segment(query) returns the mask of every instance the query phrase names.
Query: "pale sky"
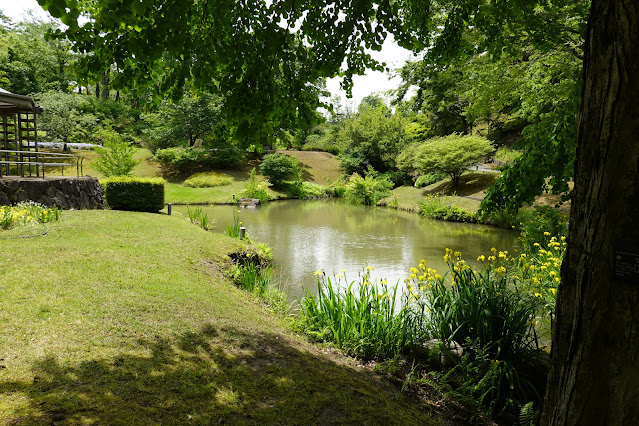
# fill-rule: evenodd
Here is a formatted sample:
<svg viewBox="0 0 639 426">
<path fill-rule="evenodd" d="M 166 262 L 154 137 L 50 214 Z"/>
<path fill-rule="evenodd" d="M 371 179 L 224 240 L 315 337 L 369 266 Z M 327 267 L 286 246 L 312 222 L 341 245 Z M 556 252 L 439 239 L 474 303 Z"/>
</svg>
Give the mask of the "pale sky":
<svg viewBox="0 0 639 426">
<path fill-rule="evenodd" d="M 363 98 L 372 93 L 384 92 L 393 89 L 397 88 L 401 81 L 400 77 L 395 77 L 390 80 L 387 73 L 375 71 L 367 71 L 364 76 L 354 76 L 353 98 L 348 103 L 356 107 Z M 0 10 L 15 21 L 26 17 L 26 10 L 32 9 L 36 16 L 43 18 L 49 17 L 49 14 L 40 7 L 36 0 L 0 0 Z M 400 47 L 392 40 L 387 39 L 384 44 L 381 52 L 372 52 L 372 56 L 379 61 L 386 62 L 390 68 L 398 68 L 402 66 L 405 61 L 411 57 L 411 52 Z M 328 79 L 327 88 L 334 96 L 336 94 L 345 99 L 345 93 L 339 89 L 340 79 L 338 78 Z"/>
</svg>

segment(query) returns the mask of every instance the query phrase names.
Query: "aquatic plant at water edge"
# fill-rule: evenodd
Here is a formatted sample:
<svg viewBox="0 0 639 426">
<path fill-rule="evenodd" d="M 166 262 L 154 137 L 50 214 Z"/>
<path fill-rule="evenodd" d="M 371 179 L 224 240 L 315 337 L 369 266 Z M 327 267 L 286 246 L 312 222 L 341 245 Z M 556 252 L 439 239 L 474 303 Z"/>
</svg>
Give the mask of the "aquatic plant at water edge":
<svg viewBox="0 0 639 426">
<path fill-rule="evenodd" d="M 318 279 L 318 297 L 313 296 L 307 289 L 307 295 L 300 302 L 301 318 L 299 327 L 316 340 L 330 342 L 349 353 L 366 358 L 386 358 L 394 356 L 404 350 L 410 340 L 410 325 L 403 309 L 395 313 L 398 291 L 398 286 L 390 288 L 385 280 L 377 282 L 371 278 L 372 266 L 367 269 L 348 285 L 345 271 L 331 279 L 321 271 L 316 272 Z"/>
<path fill-rule="evenodd" d="M 479 270 L 472 268 L 463 260 L 460 252 L 446 249 L 444 258 L 450 269 L 442 276 L 426 266 L 423 260 L 417 268 L 411 268 L 411 274 L 406 281 L 408 292 L 415 296 L 410 299 L 409 315 L 423 327 L 424 334 L 447 344 L 453 340 L 463 345 L 467 354 L 456 367 L 462 381 L 461 391 L 468 393 L 496 415 L 513 404 L 522 404 L 531 400 L 538 401 L 544 383 L 534 383 L 541 364 L 536 356 L 537 338 L 535 327 L 535 319 L 538 314 L 539 301 L 508 269 L 515 269 L 508 252 L 493 250 L 493 255 L 478 257 L 483 266 Z"/>
<path fill-rule="evenodd" d="M 242 224 L 240 220 L 240 210 L 234 210 L 233 214 L 233 218 L 231 222 L 225 225 L 225 234 L 232 238 L 239 238 L 240 228 Z"/>
<path fill-rule="evenodd" d="M 208 214 L 203 211 L 201 207 L 196 207 L 192 211 L 190 207 L 187 207 L 187 214 L 190 220 L 193 224 L 197 225 L 205 230 L 209 230 L 211 226 L 208 216 Z"/>
</svg>

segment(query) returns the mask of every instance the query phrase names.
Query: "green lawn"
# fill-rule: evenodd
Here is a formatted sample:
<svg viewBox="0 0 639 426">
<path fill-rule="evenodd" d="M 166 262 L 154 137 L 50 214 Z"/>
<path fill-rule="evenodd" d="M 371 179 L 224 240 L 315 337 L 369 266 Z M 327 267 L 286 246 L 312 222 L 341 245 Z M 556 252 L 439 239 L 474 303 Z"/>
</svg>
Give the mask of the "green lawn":
<svg viewBox="0 0 639 426">
<path fill-rule="evenodd" d="M 229 282 L 220 272 L 229 252 L 236 250 L 240 243 L 219 234 L 204 231 L 178 216 L 112 211 L 64 211 L 60 222 L 50 224 L 51 231 L 44 237 L 3 241 L 0 256 L 0 424 L 330 424 L 428 424 L 433 422 L 410 400 L 382 379 L 347 359 L 318 349 L 286 330 L 284 319 L 275 316 Z"/>
</svg>

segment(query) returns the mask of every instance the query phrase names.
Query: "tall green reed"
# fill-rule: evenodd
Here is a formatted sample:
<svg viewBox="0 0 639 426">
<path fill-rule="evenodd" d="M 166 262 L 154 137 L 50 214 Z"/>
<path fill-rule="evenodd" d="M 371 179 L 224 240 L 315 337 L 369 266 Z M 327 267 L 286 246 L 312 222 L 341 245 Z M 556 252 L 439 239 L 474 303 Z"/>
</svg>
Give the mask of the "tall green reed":
<svg viewBox="0 0 639 426">
<path fill-rule="evenodd" d="M 302 312 L 301 327 L 310 335 L 319 340 L 332 342 L 349 353 L 366 358 L 385 358 L 395 356 L 405 348 L 410 340 L 410 326 L 404 308 L 396 312 L 398 292 L 398 286 L 389 287 L 385 280 L 377 282 L 372 279 L 370 273 L 372 267 L 368 267 L 359 277 L 343 287 L 346 282 L 345 271 L 332 279 L 318 270 L 318 297 L 314 296 L 306 289 L 307 295 L 300 302 L 300 308 Z"/>
</svg>

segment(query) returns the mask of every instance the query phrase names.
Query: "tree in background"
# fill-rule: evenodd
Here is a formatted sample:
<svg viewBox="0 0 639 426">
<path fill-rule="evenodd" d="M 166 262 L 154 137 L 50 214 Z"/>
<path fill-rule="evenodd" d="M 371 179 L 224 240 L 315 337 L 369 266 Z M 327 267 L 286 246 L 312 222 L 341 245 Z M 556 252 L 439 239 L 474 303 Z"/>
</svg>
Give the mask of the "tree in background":
<svg viewBox="0 0 639 426">
<path fill-rule="evenodd" d="M 337 143 L 340 148 L 342 167 L 346 174 L 358 173 L 363 174 L 368 167 L 372 166 L 376 171 L 383 172 L 395 169 L 395 159 L 406 141 L 405 130 L 405 121 L 401 116 L 392 112 L 380 98 L 370 97 L 367 102 L 361 103 L 357 113 L 352 118 L 344 120 L 341 124 L 337 136 Z"/>
<path fill-rule="evenodd" d="M 432 138 L 424 141 L 411 144 L 404 148 L 398 157 L 397 161 L 399 169 L 415 177 L 428 174 L 447 174 L 451 179 L 453 186 L 457 186 L 463 173 L 471 166 L 475 164 L 484 157 L 493 152 L 494 148 L 490 141 L 480 136 L 452 134 L 448 136 Z"/>
<path fill-rule="evenodd" d="M 56 29 L 57 25 L 54 21 L 44 21 L 33 18 L 31 20 L 15 23 L 8 20 L 1 21 L 2 31 L 0 31 L 0 74 L 3 80 L 3 88 L 14 93 L 26 95 L 49 90 L 64 91 L 70 91 L 74 78 L 73 67 L 77 57 L 71 51 L 69 41 L 62 39 L 45 39 L 46 34 Z"/>
</svg>

